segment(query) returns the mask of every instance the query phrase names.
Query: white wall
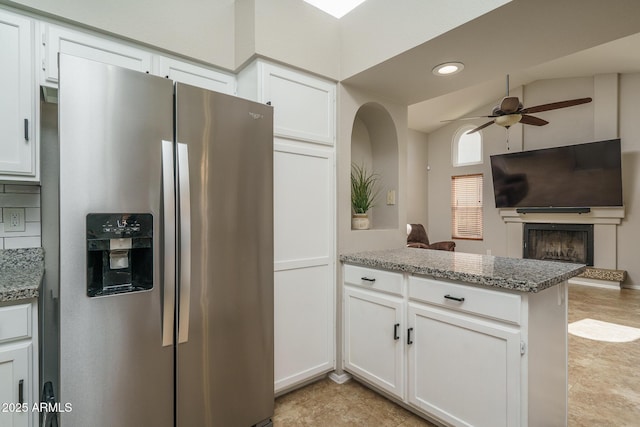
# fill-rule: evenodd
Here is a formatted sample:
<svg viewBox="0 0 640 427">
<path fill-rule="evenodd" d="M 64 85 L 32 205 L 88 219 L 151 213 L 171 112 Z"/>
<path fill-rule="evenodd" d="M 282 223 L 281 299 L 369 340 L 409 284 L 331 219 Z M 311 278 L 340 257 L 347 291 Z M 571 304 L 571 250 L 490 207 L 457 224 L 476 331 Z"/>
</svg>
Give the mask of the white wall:
<svg viewBox="0 0 640 427">
<path fill-rule="evenodd" d="M 451 164 L 451 140 L 457 128 L 470 122 L 455 122 L 428 135 L 428 159 L 431 167 L 428 180 L 428 231 L 431 240 L 450 240 L 450 180 L 452 175 L 484 173 L 484 241 L 456 240 L 456 251 L 485 254 L 488 249 L 495 255 L 507 256 L 507 237 L 506 226 L 495 207 L 489 159 L 489 155 L 507 153 L 507 132 L 501 127 L 493 125 L 483 130 L 484 154 L 484 164 L 455 168 Z M 509 132 L 510 151 L 527 150 L 589 142 L 596 140 L 595 131 L 601 121 L 595 114 L 604 101 L 595 98 L 598 76 L 567 79 L 557 79 L 538 81 L 516 90 L 512 95 L 520 96 L 526 106 L 530 106 L 572 98 L 595 97 L 591 104 L 535 114 L 551 123 L 542 127 L 514 125 Z M 625 285 L 640 285 L 640 266 L 637 262 L 637 238 L 640 234 L 640 198 L 636 196 L 640 187 L 640 122 L 637 118 L 640 111 L 636 100 L 640 97 L 640 74 L 621 74 L 620 78 L 618 119 L 622 144 L 623 190 L 626 217 L 618 228 L 617 268 L 629 272 Z M 493 106 L 489 105 L 473 113 L 486 114 Z M 606 102 L 618 97 L 602 94 Z M 616 90 L 614 84 L 611 90 Z"/>
<path fill-rule="evenodd" d="M 168 0 L 0 0 L 3 3 L 102 31 L 225 69 L 235 71 L 255 55 L 268 58 L 336 80 L 348 77 L 422 43 L 511 1 L 507 0 L 457 0 L 454 8 L 449 0 L 405 0 L 401 2 L 391 2 L 387 0 L 369 0 L 340 20 L 333 17 L 300 0 L 183 0 L 179 2 Z"/>
<path fill-rule="evenodd" d="M 234 0 L 182 0 L 178 2 L 170 0 L 54 0 L 3 0 L 4 3 L 18 7 L 31 9 L 39 13 L 46 14 L 126 38 L 224 68 L 232 70 L 235 68 L 234 53 Z"/>
<path fill-rule="evenodd" d="M 0 0 L 9 5 L 114 35 L 225 69 L 235 71 L 254 56 L 261 56 L 337 80 L 340 74 L 340 32 L 338 20 L 301 0 L 183 0 L 179 2 L 168 0 L 111 0 L 107 1 L 89 0 Z"/>
</svg>

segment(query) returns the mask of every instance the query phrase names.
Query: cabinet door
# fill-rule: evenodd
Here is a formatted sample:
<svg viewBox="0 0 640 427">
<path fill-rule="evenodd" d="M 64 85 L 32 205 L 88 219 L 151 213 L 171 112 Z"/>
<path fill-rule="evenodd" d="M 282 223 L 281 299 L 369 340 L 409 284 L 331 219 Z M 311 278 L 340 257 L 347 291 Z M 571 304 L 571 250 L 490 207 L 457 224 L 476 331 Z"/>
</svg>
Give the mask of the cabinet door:
<svg viewBox="0 0 640 427">
<path fill-rule="evenodd" d="M 20 344 L 0 346 L 0 404 L 3 405 L 0 409 L 0 426 L 14 427 L 23 426 L 28 426 L 33 402 L 31 398 L 31 387 L 32 381 L 30 375 L 29 366 L 31 347 L 31 342 L 20 343 Z M 25 406 L 17 406 L 21 398 Z"/>
<path fill-rule="evenodd" d="M 32 22 L 23 17 L 0 11 L 0 142 L 0 175 L 15 175 L 19 178 L 34 177 L 36 173 L 36 147 L 33 121 L 34 113 L 32 43 Z"/>
<path fill-rule="evenodd" d="M 333 369 L 335 365 L 335 285 L 334 165 L 333 151 L 325 147 L 309 148 L 309 144 L 288 142 L 276 138 L 274 145 L 274 254 L 275 322 L 274 326 L 275 388 L 278 392 Z"/>
<path fill-rule="evenodd" d="M 275 391 L 279 392 L 334 369 L 334 346 L 333 295 L 330 283 L 333 273 L 328 266 L 317 266 L 276 271 L 274 275 L 274 363 Z"/>
<path fill-rule="evenodd" d="M 264 64 L 261 77 L 263 84 L 262 100 L 274 106 L 274 135 L 300 140 L 330 145 L 335 143 L 335 100 L 336 84 L 270 64 Z"/>
<path fill-rule="evenodd" d="M 399 298 L 344 286 L 344 357 L 345 369 L 390 393 L 402 399 L 404 395 L 404 332 L 403 300 Z"/>
<path fill-rule="evenodd" d="M 93 36 L 89 34 L 53 25 L 43 25 L 43 37 L 42 65 L 43 75 L 40 83 L 47 86 L 55 86 L 58 81 L 58 53 L 64 53 L 96 61 L 142 72 L 150 72 L 152 67 L 152 53 L 121 43 L 116 42 L 105 38 Z"/>
<path fill-rule="evenodd" d="M 520 374 L 521 370 L 520 333 L 518 329 L 479 319 L 450 311 L 424 305 L 409 303 L 408 314 L 409 323 L 408 358 L 409 403 L 455 426 L 493 427 L 508 426 L 518 426 L 520 421 Z"/>
<path fill-rule="evenodd" d="M 233 75 L 198 66 L 193 64 L 161 56 L 157 58 L 157 70 L 156 74 L 183 83 L 206 89 L 231 95 L 235 94 L 235 79 Z"/>
</svg>

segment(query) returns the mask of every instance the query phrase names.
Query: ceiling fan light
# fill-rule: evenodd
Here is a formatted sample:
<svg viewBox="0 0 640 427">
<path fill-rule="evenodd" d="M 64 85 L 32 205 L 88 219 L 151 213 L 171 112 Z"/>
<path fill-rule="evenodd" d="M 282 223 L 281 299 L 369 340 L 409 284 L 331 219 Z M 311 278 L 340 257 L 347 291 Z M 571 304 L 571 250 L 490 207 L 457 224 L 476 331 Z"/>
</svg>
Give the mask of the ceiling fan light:
<svg viewBox="0 0 640 427">
<path fill-rule="evenodd" d="M 496 117 L 494 121 L 497 124 L 504 127 L 509 127 L 517 123 L 522 119 L 522 115 L 520 114 L 508 114 L 510 115 L 505 115 Z"/>
<path fill-rule="evenodd" d="M 432 69 L 432 73 L 437 76 L 446 76 L 456 74 L 460 72 L 464 69 L 464 64 L 460 62 L 449 62 L 441 64 L 436 66 Z"/>
</svg>

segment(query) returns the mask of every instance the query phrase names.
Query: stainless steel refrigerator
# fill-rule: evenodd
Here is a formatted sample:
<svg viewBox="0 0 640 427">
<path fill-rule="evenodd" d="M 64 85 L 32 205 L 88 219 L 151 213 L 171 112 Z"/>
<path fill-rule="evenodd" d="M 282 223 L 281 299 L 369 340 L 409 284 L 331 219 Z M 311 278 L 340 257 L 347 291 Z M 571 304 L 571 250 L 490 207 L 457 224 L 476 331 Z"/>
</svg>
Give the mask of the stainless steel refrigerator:
<svg viewBox="0 0 640 427">
<path fill-rule="evenodd" d="M 59 103 L 57 109 L 42 107 L 43 123 L 55 127 L 55 121 L 46 115 L 58 113 L 58 130 L 42 129 L 42 189 L 43 243 L 46 253 L 45 284 L 42 293 L 42 383 L 52 383 L 60 409 L 59 426 L 177 426 L 184 427 L 269 425 L 274 406 L 273 349 L 273 115 L 272 107 L 149 75 L 67 55 L 59 55 Z"/>
</svg>

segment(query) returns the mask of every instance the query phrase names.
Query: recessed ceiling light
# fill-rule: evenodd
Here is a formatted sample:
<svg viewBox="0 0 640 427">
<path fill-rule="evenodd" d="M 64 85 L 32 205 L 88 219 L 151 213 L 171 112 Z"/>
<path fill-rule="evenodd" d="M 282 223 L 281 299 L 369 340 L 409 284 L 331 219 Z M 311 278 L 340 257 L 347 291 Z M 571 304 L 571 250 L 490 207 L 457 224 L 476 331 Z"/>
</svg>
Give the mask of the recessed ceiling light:
<svg viewBox="0 0 640 427">
<path fill-rule="evenodd" d="M 440 64 L 436 66 L 432 69 L 432 73 L 437 76 L 444 76 L 456 74 L 464 69 L 464 64 L 460 62 L 448 62 L 446 63 Z"/>
<path fill-rule="evenodd" d="M 365 1 L 366 0 L 303 0 L 306 2 L 331 15 L 339 19 L 345 15 Z"/>
</svg>

